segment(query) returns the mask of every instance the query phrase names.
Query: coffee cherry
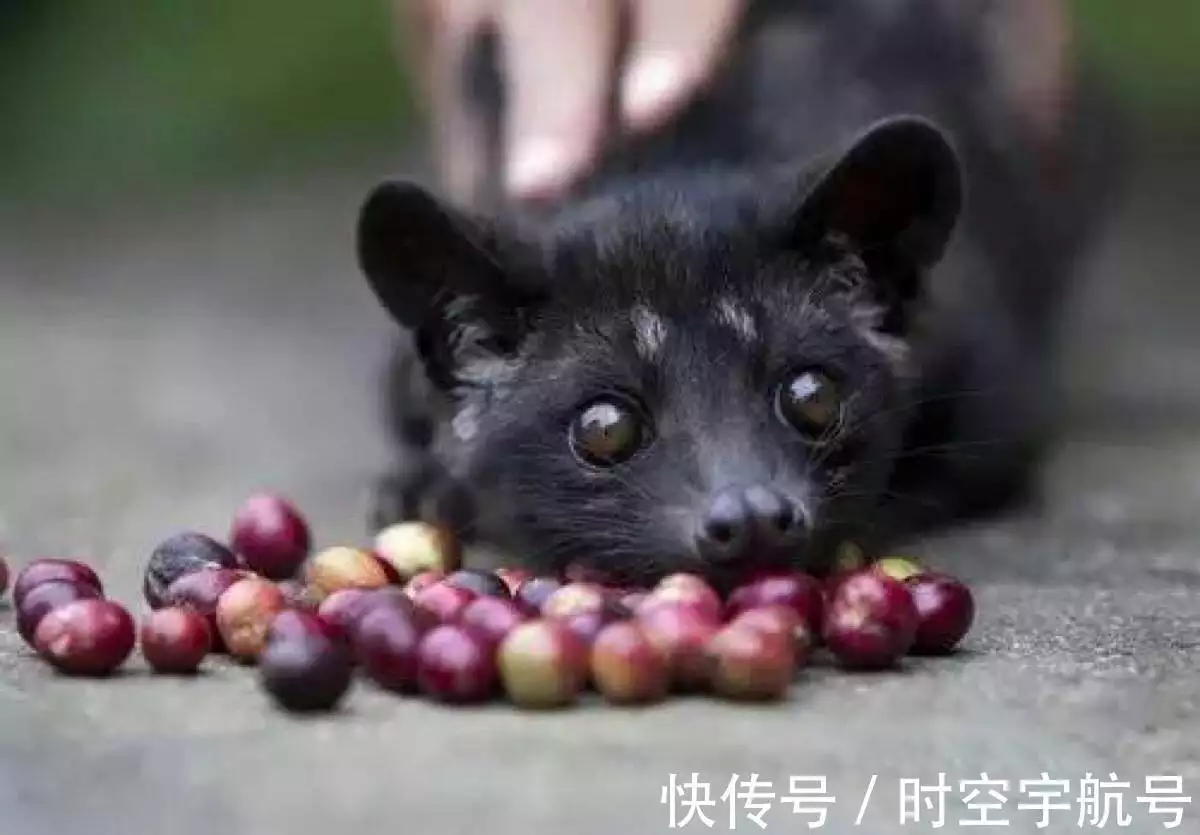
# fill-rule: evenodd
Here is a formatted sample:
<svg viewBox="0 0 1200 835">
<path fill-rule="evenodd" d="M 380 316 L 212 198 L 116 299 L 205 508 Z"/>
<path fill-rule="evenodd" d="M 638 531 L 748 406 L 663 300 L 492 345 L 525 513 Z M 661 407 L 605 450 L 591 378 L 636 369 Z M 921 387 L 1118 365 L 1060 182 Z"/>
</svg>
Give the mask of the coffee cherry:
<svg viewBox="0 0 1200 835">
<path fill-rule="evenodd" d="M 334 625 L 348 635 L 354 635 L 358 622 L 375 603 L 380 602 L 374 597 L 375 591 L 361 588 L 345 588 L 334 592 L 323 600 L 316 612 L 325 621 Z"/>
<path fill-rule="evenodd" d="M 277 640 L 292 640 L 314 635 L 333 641 L 349 644 L 351 635 L 340 625 L 326 620 L 317 613 L 293 609 L 283 609 L 272 619 L 268 628 L 266 640 L 267 644 Z"/>
<path fill-rule="evenodd" d="M 537 620 L 521 624 L 513 629 L 500 645 L 497 656 L 499 674 L 505 694 L 516 706 L 528 709 L 547 709 L 564 707 L 575 702 L 587 682 L 589 662 L 588 651 L 578 639 L 559 622 L 552 620 Z"/>
<path fill-rule="evenodd" d="M 428 587 L 441 582 L 445 580 L 445 575 L 439 571 L 430 570 L 422 572 L 412 577 L 404 586 L 404 591 L 410 598 L 414 598 L 419 592 Z"/>
<path fill-rule="evenodd" d="M 706 649 L 710 686 L 714 693 L 726 699 L 742 701 L 777 700 L 785 696 L 793 679 L 795 660 L 791 642 L 785 637 L 747 626 L 729 624 L 715 633 Z"/>
<path fill-rule="evenodd" d="M 394 524 L 378 532 L 374 541 L 374 553 L 393 567 L 403 583 L 421 572 L 435 570 L 447 575 L 457 570 L 461 562 L 461 545 L 451 533 L 445 529 L 422 521 L 407 521 Z"/>
<path fill-rule="evenodd" d="M 165 674 L 187 674 L 194 673 L 211 650 L 213 642 L 208 620 L 197 612 L 186 608 L 166 607 L 151 612 L 142 622 L 140 630 L 140 642 L 142 656 L 153 671 Z"/>
<path fill-rule="evenodd" d="M 398 606 L 409 611 L 414 610 L 414 601 L 400 586 L 389 585 L 368 591 L 372 605 L 382 604 Z"/>
<path fill-rule="evenodd" d="M 527 580 L 520 585 L 514 595 L 514 600 L 529 617 L 541 617 L 543 607 L 548 599 L 562 587 L 562 583 L 551 577 L 534 577 Z"/>
<path fill-rule="evenodd" d="M 730 595 L 727 605 L 727 614 L 730 619 L 750 609 L 773 605 L 782 605 L 792 609 L 801 618 L 813 635 L 819 634 L 823 620 L 824 596 L 821 584 L 811 576 L 801 573 L 766 575 L 734 590 Z"/>
<path fill-rule="evenodd" d="M 592 583 L 582 582 L 574 582 L 563 586 L 550 594 L 541 606 L 541 616 L 548 618 L 563 618 L 583 612 L 600 612 L 607 606 L 607 598 L 602 587 Z"/>
<path fill-rule="evenodd" d="M 136 644 L 136 629 L 133 619 L 125 608 L 111 601 L 93 598 L 78 600 L 56 608 L 40 620 L 34 636 L 34 644 L 40 656 L 63 674 L 76 676 L 106 676 L 116 671 L 128 658 Z"/>
<path fill-rule="evenodd" d="M 465 629 L 471 632 L 494 651 L 514 628 L 528 619 L 512 600 L 488 596 L 482 596 L 468 603 L 460 612 L 457 623 Z"/>
<path fill-rule="evenodd" d="M 433 622 L 441 624 L 456 623 L 465 607 L 478 598 L 477 594 L 467 589 L 450 585 L 442 582 L 430 586 L 417 593 L 412 599 L 415 608 L 426 622 Z"/>
<path fill-rule="evenodd" d="M 651 591 L 657 591 L 669 588 L 683 588 L 692 589 L 701 593 L 713 590 L 710 585 L 701 575 L 683 572 L 679 572 L 663 577 Z"/>
<path fill-rule="evenodd" d="M 674 689 L 685 692 L 698 690 L 704 687 L 708 677 L 705 649 L 719 627 L 718 623 L 711 620 L 694 606 L 676 605 L 644 606 L 637 612 L 636 619 L 646 636 L 666 660 Z"/>
<path fill-rule="evenodd" d="M 914 603 L 918 617 L 916 636 L 910 653 L 920 655 L 939 655 L 952 653 L 969 631 L 974 621 L 975 609 L 974 599 L 968 587 L 957 579 L 944 574 L 929 573 L 910 577 L 906 583 Z"/>
<path fill-rule="evenodd" d="M 247 498 L 235 512 L 229 536 L 230 547 L 241 557 L 247 567 L 264 577 L 271 579 L 285 579 L 293 576 L 309 554 L 311 540 L 309 526 L 296 507 L 285 498 L 261 492 Z"/>
<path fill-rule="evenodd" d="M 780 605 L 772 605 L 764 607 L 746 610 L 732 619 L 728 624 L 764 631 L 770 635 L 784 639 L 791 643 L 796 665 L 801 666 L 808 662 L 815 644 L 815 640 L 807 625 L 792 608 Z"/>
<path fill-rule="evenodd" d="M 881 669 L 895 665 L 912 646 L 915 639 L 919 620 L 917 610 L 906 586 L 882 573 L 868 569 L 863 569 L 839 582 L 828 601 L 823 632 L 825 643 L 844 668 L 852 669 Z"/>
<path fill-rule="evenodd" d="M 352 638 L 356 658 L 368 678 L 383 689 L 399 693 L 411 693 L 417 690 L 417 650 L 422 633 L 411 614 L 397 607 L 381 605 L 369 609 L 358 622 Z"/>
<path fill-rule="evenodd" d="M 377 588 L 388 585 L 388 577 L 373 555 L 363 550 L 344 546 L 334 546 L 323 550 L 309 558 L 303 567 L 304 579 L 319 603 L 335 591 L 345 588 Z"/>
<path fill-rule="evenodd" d="M 273 620 L 286 607 L 286 601 L 276 585 L 268 580 L 257 577 L 247 577 L 233 584 L 219 597 L 215 613 L 217 628 L 230 655 L 239 660 L 247 663 L 255 661 L 265 646 L 268 631 Z"/>
<path fill-rule="evenodd" d="M 206 535 L 197 532 L 187 531 L 172 536 L 155 547 L 149 558 L 143 579 L 143 593 L 148 604 L 153 608 L 171 604 L 166 599 L 167 589 L 184 576 L 205 569 L 238 569 L 243 567 L 235 554 L 228 548 Z"/>
<path fill-rule="evenodd" d="M 27 594 L 34 588 L 46 582 L 65 582 L 77 585 L 88 585 L 95 589 L 99 597 L 103 597 L 104 591 L 101 581 L 93 569 L 81 562 L 73 560 L 50 558 L 42 558 L 29 563 L 16 574 L 13 586 L 13 603 L 16 608 L 20 608 Z"/>
<path fill-rule="evenodd" d="M 477 595 L 497 596 L 508 599 L 512 596 L 505 582 L 493 572 L 476 569 L 459 569 L 447 577 L 444 582 L 449 585 L 463 588 Z"/>
<path fill-rule="evenodd" d="M 435 605 L 431 608 L 422 606 L 417 606 L 415 601 L 402 589 L 396 586 L 389 586 L 379 589 L 371 590 L 369 599 L 368 610 L 377 606 L 384 605 L 401 609 L 409 615 L 419 630 L 424 632 L 442 623 L 441 616 Z M 459 614 L 452 610 L 447 613 L 453 623 Z"/>
<path fill-rule="evenodd" d="M 65 605 L 84 599 L 101 599 L 101 593 L 92 584 L 62 581 L 49 581 L 38 584 L 26 592 L 18 606 L 16 621 L 19 635 L 28 644 L 32 645 L 36 631 L 41 621 L 51 612 Z"/>
<path fill-rule="evenodd" d="M 328 712 L 336 708 L 344 698 L 352 685 L 351 651 L 345 641 L 332 637 L 315 621 L 304 629 L 298 619 L 292 626 L 274 631 L 259 657 L 259 673 L 261 685 L 277 706 L 294 713 Z M 311 614 L 293 612 L 288 614 L 319 620 Z"/>
<path fill-rule="evenodd" d="M 640 704 L 660 701 L 667 695 L 670 679 L 667 661 L 634 621 L 621 621 L 608 624 L 602 629 L 591 645 L 590 662 L 591 680 L 597 691 L 608 701 L 617 704 Z"/>
<path fill-rule="evenodd" d="M 670 606 L 681 605 L 695 609 L 699 616 L 714 623 L 722 622 L 723 606 L 722 601 L 712 588 L 690 575 L 675 575 L 657 586 L 641 604 L 638 611 L 644 611 L 651 607 L 666 605 Z"/>
<path fill-rule="evenodd" d="M 608 606 L 598 611 L 580 611 L 557 619 L 562 623 L 565 628 L 576 636 L 584 646 L 590 648 L 596 638 L 605 627 L 612 623 L 625 619 L 617 613 L 614 607 Z"/>
<path fill-rule="evenodd" d="M 418 687 L 425 695 L 442 702 L 458 704 L 481 702 L 495 694 L 497 685 L 497 670 L 492 646 L 477 637 L 470 631 L 456 625 L 444 624 L 432 629 L 422 637 L 417 649 L 417 675 Z"/>
<path fill-rule="evenodd" d="M 921 566 L 912 560 L 896 557 L 890 557 L 878 560 L 871 565 L 875 570 L 880 571 L 892 578 L 903 582 L 910 578 L 923 573 Z"/>
</svg>

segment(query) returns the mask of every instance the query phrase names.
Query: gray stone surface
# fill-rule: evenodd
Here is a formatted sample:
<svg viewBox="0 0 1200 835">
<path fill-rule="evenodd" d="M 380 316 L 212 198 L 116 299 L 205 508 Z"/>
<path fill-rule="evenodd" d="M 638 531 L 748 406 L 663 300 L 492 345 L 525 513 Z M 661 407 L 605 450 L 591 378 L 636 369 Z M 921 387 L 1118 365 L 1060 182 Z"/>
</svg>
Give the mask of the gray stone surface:
<svg viewBox="0 0 1200 835">
<path fill-rule="evenodd" d="M 1078 831 L 1075 795 L 1088 772 L 1133 783 L 1123 794 L 1132 832 L 1165 831 L 1137 801 L 1146 775 L 1181 775 L 1194 800 L 1179 831 L 1200 831 L 1200 342 L 1195 332 L 1194 183 L 1175 177 L 1145 185 L 1089 279 L 1070 337 L 1073 429 L 1047 472 L 1044 508 L 913 547 L 977 587 L 981 614 L 966 653 L 950 661 L 912 663 L 905 674 L 859 678 L 814 668 L 785 705 L 755 709 L 690 700 L 630 713 L 589 706 L 561 714 L 529 716 L 499 707 L 466 712 L 395 700 L 359 687 L 338 717 L 300 722 L 269 710 L 250 671 L 216 664 L 196 682 L 151 679 L 137 662 L 116 681 L 62 681 L 30 658 L 13 631 L 11 612 L 0 610 L 0 831 L 3 835 L 173 833 L 570 833 L 577 835 L 667 832 L 670 818 L 659 793 L 671 774 L 699 776 L 712 790 L 712 832 L 731 828 L 721 797 L 731 776 L 756 773 L 783 797 L 790 775 L 823 776 L 836 799 L 820 832 L 933 831 L 928 821 L 899 825 L 899 779 L 945 776 L 950 788 L 944 831 L 1040 832 L 1017 783 L 1042 775 L 1070 781 L 1069 812 L 1055 812 L 1049 832 Z M 0 533 L 15 562 L 36 554 L 77 554 L 96 562 L 115 596 L 139 604 L 138 573 L 151 546 L 177 529 L 194 527 L 222 534 L 234 503 L 260 485 L 288 491 L 309 512 L 322 545 L 360 539 L 367 482 L 386 459 L 374 420 L 372 385 L 390 326 L 354 273 L 348 232 L 363 181 L 326 183 L 250 198 L 210 200 L 161 215 L 66 226 L 23 220 L 0 245 Z M 959 782 L 982 775 L 1010 781 L 1000 827 L 968 829 Z M 806 819 L 778 800 L 766 814 L 767 831 L 807 831 Z M 878 780 L 858 826 L 859 805 L 874 774 Z M 761 831 L 743 816 L 736 830 Z"/>
</svg>

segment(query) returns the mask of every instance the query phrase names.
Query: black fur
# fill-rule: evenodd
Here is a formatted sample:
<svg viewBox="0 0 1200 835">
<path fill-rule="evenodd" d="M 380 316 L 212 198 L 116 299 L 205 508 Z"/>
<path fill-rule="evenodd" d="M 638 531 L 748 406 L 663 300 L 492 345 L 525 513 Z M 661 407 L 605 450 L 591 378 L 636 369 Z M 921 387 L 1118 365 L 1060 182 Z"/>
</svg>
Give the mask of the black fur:
<svg viewBox="0 0 1200 835">
<path fill-rule="evenodd" d="M 978 21 L 950 12 L 942 0 L 910 0 L 894 15 L 878 0 L 828 4 L 754 4 L 722 81 L 661 134 L 619 147 L 571 199 L 531 214 L 498 205 L 476 215 L 407 183 L 384 183 L 369 196 L 361 215 L 358 244 L 361 266 L 384 305 L 413 336 L 390 372 L 389 418 L 411 462 L 382 485 L 374 525 L 416 516 L 438 518 L 548 570 L 578 564 L 633 583 L 676 570 L 741 571 L 704 559 L 695 534 L 713 497 L 730 486 L 763 485 L 786 496 L 806 520 L 805 544 L 788 554 L 798 564 L 821 571 L 842 540 L 880 549 L 905 536 L 1003 507 L 1027 491 L 1052 428 L 1054 334 L 1073 271 L 1100 217 L 1107 189 L 1095 186 L 1096 124 L 1085 110 L 1071 124 L 1069 165 L 1050 177 L 991 82 Z M 579 409 L 602 397 L 617 397 L 646 421 L 650 442 L 629 460 L 604 469 L 579 461 L 567 439 Z M 845 397 L 844 421 L 817 447 L 779 419 L 773 397 L 790 375 L 812 366 L 829 374 Z M 481 110 L 496 116 L 499 86 L 475 79 Z M 487 80 L 487 44 L 474 57 Z"/>
</svg>

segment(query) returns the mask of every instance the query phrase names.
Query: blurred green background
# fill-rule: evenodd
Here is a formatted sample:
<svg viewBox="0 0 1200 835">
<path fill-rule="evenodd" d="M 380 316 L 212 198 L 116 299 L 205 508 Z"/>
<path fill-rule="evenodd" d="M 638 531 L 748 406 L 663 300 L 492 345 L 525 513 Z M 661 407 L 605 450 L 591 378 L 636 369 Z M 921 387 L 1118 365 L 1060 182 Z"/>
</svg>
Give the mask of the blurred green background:
<svg viewBox="0 0 1200 835">
<path fill-rule="evenodd" d="M 371 159 L 401 154 L 417 125 L 410 88 L 398 70 L 394 22 L 384 0 L 349 0 L 340 4 L 307 0 L 208 0 L 202 3 L 173 3 L 160 0 L 72 0 L 0 0 L 0 119 L 0 179 L 8 201 L 111 205 L 113 198 L 152 200 L 185 190 L 239 184 Z M 1200 1 L 1176 0 L 1136 3 L 1129 0 L 1075 0 L 1084 45 L 1112 78 L 1148 144 L 1189 142 L 1200 124 L 1200 48 Z"/>
</svg>

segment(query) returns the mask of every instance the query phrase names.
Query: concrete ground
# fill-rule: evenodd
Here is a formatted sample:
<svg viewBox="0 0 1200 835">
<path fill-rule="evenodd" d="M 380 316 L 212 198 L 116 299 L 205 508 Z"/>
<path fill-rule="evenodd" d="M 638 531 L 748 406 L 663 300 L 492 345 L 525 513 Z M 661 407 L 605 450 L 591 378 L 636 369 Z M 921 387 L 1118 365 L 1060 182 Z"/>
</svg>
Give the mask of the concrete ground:
<svg viewBox="0 0 1200 835">
<path fill-rule="evenodd" d="M 1176 176 L 1147 183 L 1098 261 L 1073 329 L 1070 369 L 1074 429 L 1047 473 L 1045 508 L 913 549 L 972 581 L 979 595 L 979 622 L 961 657 L 908 665 L 905 674 L 866 677 L 813 669 L 783 706 L 756 709 L 692 700 L 629 713 L 590 705 L 558 715 L 524 715 L 501 706 L 466 712 L 401 701 L 358 687 L 339 716 L 302 721 L 269 710 L 251 671 L 215 664 L 195 682 L 152 679 L 137 661 L 117 680 L 64 681 L 30 658 L 12 629 L 12 612 L 0 610 L 0 834 L 79 835 L 382 832 L 608 835 L 667 832 L 672 818 L 661 792 L 673 774 L 706 786 L 714 805 L 699 807 L 717 830 L 759 831 L 739 798 L 732 827 L 726 786 L 753 773 L 776 798 L 762 817 L 769 831 L 807 831 L 810 818 L 785 801 L 791 776 L 824 778 L 833 801 L 820 832 L 932 831 L 936 807 L 921 806 L 920 822 L 900 823 L 900 780 L 948 784 L 943 831 L 966 831 L 988 803 L 994 831 L 1038 832 L 1035 778 L 1069 781 L 1045 832 L 1086 831 L 1100 822 L 1089 814 L 1077 827 L 1083 778 L 1117 779 L 1130 833 L 1167 831 L 1143 802 L 1146 775 L 1181 776 L 1191 803 L 1177 832 L 1200 831 L 1200 342 L 1193 322 L 1200 289 L 1189 281 L 1200 248 L 1191 229 L 1197 186 Z M 24 218 L 0 245 L 0 531 L 15 564 L 34 554 L 76 554 L 95 562 L 114 596 L 140 608 L 139 573 L 153 544 L 183 527 L 223 534 L 233 506 L 251 489 L 269 487 L 290 493 L 310 514 L 321 544 L 362 540 L 366 486 L 385 453 L 375 425 L 372 384 L 390 326 L 353 270 L 348 232 L 365 180 L 314 184 L 251 198 L 212 200 L 155 217 L 66 226 Z M 710 829 L 697 815 L 683 829 Z M 1007 785 L 974 786 L 984 776 Z"/>
</svg>

